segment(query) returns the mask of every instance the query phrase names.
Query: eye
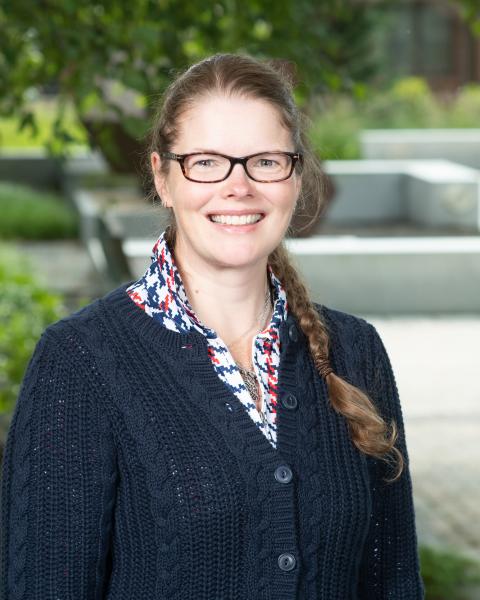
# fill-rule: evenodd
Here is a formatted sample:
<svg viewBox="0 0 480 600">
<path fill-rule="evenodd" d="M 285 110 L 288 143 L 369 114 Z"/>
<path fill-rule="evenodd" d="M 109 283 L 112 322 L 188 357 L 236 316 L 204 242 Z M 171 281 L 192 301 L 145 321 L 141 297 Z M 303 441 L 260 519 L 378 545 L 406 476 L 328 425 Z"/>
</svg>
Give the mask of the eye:
<svg viewBox="0 0 480 600">
<path fill-rule="evenodd" d="M 265 153 L 252 157 L 249 162 L 249 165 L 252 169 L 259 170 L 266 173 L 267 171 L 276 173 L 286 168 L 287 164 L 286 160 L 286 156 L 280 153 L 276 154 L 272 153 Z"/>
<path fill-rule="evenodd" d="M 278 166 L 278 162 L 270 158 L 260 158 L 257 162 L 257 166 L 261 167 L 262 168 L 270 168 Z"/>
<path fill-rule="evenodd" d="M 217 170 L 223 168 L 229 161 L 220 156 L 211 154 L 201 154 L 189 156 L 185 163 L 188 170 L 193 170 L 198 171 L 213 170 Z"/>
<path fill-rule="evenodd" d="M 210 168 L 216 166 L 217 162 L 215 160 L 210 158 L 211 159 L 200 159 L 194 162 L 192 166 L 195 167 L 204 167 Z"/>
</svg>

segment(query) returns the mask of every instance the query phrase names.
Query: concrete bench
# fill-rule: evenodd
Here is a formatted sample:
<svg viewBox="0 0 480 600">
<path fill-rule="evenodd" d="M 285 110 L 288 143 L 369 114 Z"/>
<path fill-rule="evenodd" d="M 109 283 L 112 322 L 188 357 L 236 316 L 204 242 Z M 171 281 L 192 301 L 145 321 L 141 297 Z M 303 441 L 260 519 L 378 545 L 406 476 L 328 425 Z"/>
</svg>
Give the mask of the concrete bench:
<svg viewBox="0 0 480 600">
<path fill-rule="evenodd" d="M 360 139 L 362 158 L 369 159 L 447 159 L 480 170 L 480 129 L 466 129 L 403 129 L 365 130 L 361 132 Z"/>
<path fill-rule="evenodd" d="M 445 226 L 475 233 L 480 230 L 480 172 L 445 160 L 354 160 L 350 161 L 326 161 L 324 167 L 335 183 L 337 194 L 323 222 L 329 224 L 348 226 L 382 224 L 402 221 L 427 227 Z M 316 233 L 320 233 L 324 224 L 320 223 Z"/>
</svg>

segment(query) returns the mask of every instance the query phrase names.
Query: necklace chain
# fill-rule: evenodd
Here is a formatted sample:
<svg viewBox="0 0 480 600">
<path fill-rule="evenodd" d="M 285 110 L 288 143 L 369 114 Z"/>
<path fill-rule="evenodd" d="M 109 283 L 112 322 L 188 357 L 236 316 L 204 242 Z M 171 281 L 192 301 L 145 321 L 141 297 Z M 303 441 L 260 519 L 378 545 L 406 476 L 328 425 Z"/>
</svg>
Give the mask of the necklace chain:
<svg viewBox="0 0 480 600">
<path fill-rule="evenodd" d="M 260 331 L 262 331 L 264 327 L 266 318 L 271 307 L 271 295 L 270 290 L 271 289 L 267 288 L 265 296 L 265 300 L 260 314 L 256 319 L 255 323 L 260 323 L 260 327 L 261 327 Z M 245 368 L 236 361 L 237 366 L 243 371 L 255 375 L 255 373 L 253 369 L 253 365 L 250 366 L 250 369 Z M 234 344 L 230 344 L 231 347 Z"/>
<path fill-rule="evenodd" d="M 255 403 L 257 403 L 259 398 L 258 381 L 256 374 L 253 368 L 253 365 L 248 369 L 244 367 L 236 361 L 235 361 L 247 389 Z M 270 287 L 267 282 L 267 288 L 265 296 L 265 301 L 261 313 L 255 322 L 260 323 L 262 331 L 272 302 Z"/>
<path fill-rule="evenodd" d="M 252 330 L 258 323 L 264 324 L 266 317 L 268 313 L 268 310 L 271 305 L 271 295 L 270 288 L 267 286 L 265 293 L 265 299 L 263 307 L 261 312 L 255 319 L 252 325 L 246 330 L 237 338 L 228 344 L 229 348 L 236 346 L 239 342 L 243 341 L 245 334 Z"/>
</svg>

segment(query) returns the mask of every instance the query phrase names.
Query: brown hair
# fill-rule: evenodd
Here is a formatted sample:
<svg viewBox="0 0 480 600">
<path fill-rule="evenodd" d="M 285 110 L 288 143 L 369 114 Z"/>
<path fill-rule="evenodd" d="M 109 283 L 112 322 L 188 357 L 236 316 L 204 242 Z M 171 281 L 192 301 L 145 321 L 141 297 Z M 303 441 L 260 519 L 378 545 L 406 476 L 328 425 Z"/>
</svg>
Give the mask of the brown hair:
<svg viewBox="0 0 480 600">
<path fill-rule="evenodd" d="M 261 61 L 245 55 L 235 54 L 216 54 L 193 65 L 174 79 L 163 95 L 163 102 L 154 120 L 151 131 L 147 160 L 152 152 L 170 151 L 178 133 L 179 117 L 196 103 L 200 97 L 220 93 L 227 95 L 236 94 L 267 101 L 277 109 L 284 125 L 290 131 L 296 151 L 303 155 L 302 170 L 302 187 L 295 211 L 313 206 L 315 210 L 314 219 L 324 210 L 326 181 L 318 159 L 310 146 L 306 132 L 306 120 L 295 104 L 292 94 L 293 85 L 291 68 L 282 68 L 281 64 Z M 334 410 L 345 417 L 353 442 L 361 452 L 389 462 L 393 454 L 396 458 L 397 472 L 388 482 L 396 481 L 403 471 L 404 461 L 402 454 L 394 445 L 398 436 L 396 424 L 391 422 L 391 432 L 372 401 L 364 392 L 346 381 L 333 372 L 329 362 L 329 338 L 326 325 L 311 300 L 305 283 L 293 265 L 285 245 L 283 241 L 269 255 L 268 262 L 285 289 L 289 308 L 296 317 L 302 330 L 309 341 L 309 347 L 316 369 L 326 380 L 331 404 Z M 166 230 L 166 242 L 174 249 L 176 227 L 173 211 L 170 212 L 170 225 Z M 161 169 L 167 174 L 169 166 L 169 161 L 161 161 Z M 153 176 L 148 168 L 149 177 Z M 288 232 L 293 233 L 290 225 Z"/>
</svg>

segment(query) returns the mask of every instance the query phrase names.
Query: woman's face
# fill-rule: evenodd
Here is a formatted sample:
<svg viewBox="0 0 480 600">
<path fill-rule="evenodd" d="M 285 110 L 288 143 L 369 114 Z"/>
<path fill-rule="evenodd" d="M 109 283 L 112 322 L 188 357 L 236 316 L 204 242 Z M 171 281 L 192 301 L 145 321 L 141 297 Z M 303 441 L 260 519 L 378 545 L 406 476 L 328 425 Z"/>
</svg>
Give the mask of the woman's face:
<svg viewBox="0 0 480 600">
<path fill-rule="evenodd" d="M 295 170 L 290 178 L 280 182 L 260 183 L 249 178 L 241 164 L 236 164 L 226 180 L 215 183 L 193 182 L 185 178 L 178 162 L 170 161 L 168 174 L 164 177 L 159 168 L 161 157 L 155 152 L 150 156 L 155 175 L 155 185 L 164 205 L 173 208 L 177 225 L 176 252 L 185 264 L 198 264 L 199 260 L 217 268 L 250 266 L 265 261 L 269 254 L 281 241 L 289 224 L 300 191 L 301 179 Z M 178 128 L 179 134 L 171 151 L 178 154 L 206 151 L 239 157 L 267 151 L 295 151 L 289 131 L 282 125 L 278 111 L 265 101 L 243 97 L 228 97 L 217 95 L 200 100 L 181 117 Z M 211 215 L 237 215 L 244 214 L 262 214 L 261 220 L 252 225 L 228 225 L 212 222 Z"/>
</svg>

